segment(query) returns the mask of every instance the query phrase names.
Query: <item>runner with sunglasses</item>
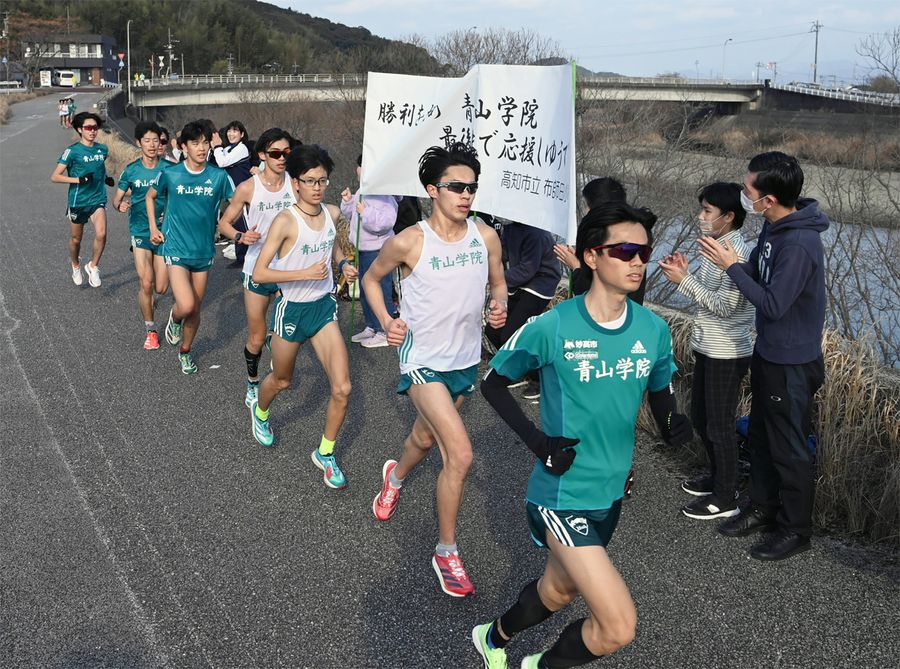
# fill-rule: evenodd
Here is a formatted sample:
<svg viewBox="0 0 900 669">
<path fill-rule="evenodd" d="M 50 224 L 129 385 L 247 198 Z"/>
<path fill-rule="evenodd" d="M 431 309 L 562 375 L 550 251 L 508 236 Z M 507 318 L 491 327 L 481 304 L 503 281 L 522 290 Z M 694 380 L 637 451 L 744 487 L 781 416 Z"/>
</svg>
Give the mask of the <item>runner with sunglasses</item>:
<svg viewBox="0 0 900 669">
<path fill-rule="evenodd" d="M 473 457 L 471 442 L 458 411 L 463 398 L 474 392 L 481 352 L 482 320 L 485 298 L 485 285 L 489 282 L 491 294 L 489 324 L 500 329 L 506 321 L 506 291 L 499 238 L 493 228 L 469 216 L 481 166 L 474 151 L 459 142 L 448 149 L 432 146 L 419 160 L 419 178 L 433 204 L 432 216 L 388 240 L 362 280 L 366 294 L 378 294 L 381 279 L 401 267 L 401 318 L 392 318 L 381 299 L 369 303 L 383 327 L 389 344 L 399 348 L 401 378 L 397 393 L 410 395 L 418 414 L 399 461 L 387 460 L 382 468 L 382 486 L 372 505 L 376 519 L 387 522 L 396 510 L 403 480 L 426 456 L 437 441 L 443 462 L 436 490 L 439 538 L 431 563 L 444 593 L 458 598 L 474 593 L 474 587 L 460 559 L 456 542 L 456 522 L 462 499 L 465 479 Z"/>
<path fill-rule="evenodd" d="M 79 254 L 85 226 L 89 221 L 93 223 L 95 232 L 91 259 L 85 267 L 89 285 L 97 289 L 101 284 L 99 263 L 105 247 L 107 222 L 105 208 L 107 200 L 106 186 L 115 186 L 115 181 L 106 175 L 105 162 L 109 153 L 107 146 L 96 141 L 102 122 L 99 116 L 90 112 L 82 112 L 73 117 L 72 126 L 81 139 L 66 149 L 59 158 L 58 163 L 50 178 L 51 182 L 69 184 L 66 216 L 70 223 L 70 238 L 69 243 L 71 279 L 76 286 L 82 285 L 83 281 Z"/>
<path fill-rule="evenodd" d="M 279 393 L 290 387 L 297 355 L 302 343 L 309 341 L 329 380 L 331 392 L 327 407 L 324 431 L 318 447 L 311 454 L 312 462 L 322 471 L 325 484 L 334 490 L 346 487 L 346 479 L 335 459 L 335 443 L 346 416 L 351 388 L 347 347 L 343 339 L 338 322 L 332 263 L 337 263 L 338 269 L 349 282 L 357 278 L 357 270 L 344 255 L 336 241 L 335 221 L 341 216 L 337 206 L 324 204 L 323 199 L 334 164 L 328 153 L 318 145 L 305 145 L 294 148 L 288 157 L 286 168 L 297 201 L 274 218 L 255 264 L 252 279 L 257 284 L 277 283 L 282 294 L 275 300 L 271 348 L 273 371 L 260 384 L 258 400 L 251 401 L 250 408 L 253 436 L 264 447 L 274 446 L 274 434 L 269 424 L 270 404 Z"/>
<path fill-rule="evenodd" d="M 647 235 L 654 214 L 622 203 L 607 203 L 590 210 L 578 229 L 576 251 L 580 262 L 594 273 L 588 293 L 564 302 L 522 326 L 496 354 L 481 385 L 484 397 L 537 457 L 526 493 L 526 510 L 533 542 L 548 549 L 546 566 L 541 578 L 525 586 L 513 606 L 498 619 L 473 628 L 472 639 L 487 668 L 507 667 L 505 647 L 516 634 L 547 619 L 581 594 L 591 615 L 568 625 L 549 651 L 524 658 L 521 667 L 529 669 L 579 666 L 630 644 L 635 632 L 636 610 L 626 584 L 610 560 L 606 548 L 618 521 L 625 480 L 631 466 L 637 415 L 646 390 L 654 417 L 664 438 L 674 446 L 685 442 L 692 434 L 688 418 L 678 413 L 670 382 L 675 369 L 670 332 L 664 320 L 626 297 L 640 285 L 652 252 Z M 534 426 L 507 389 L 508 381 L 534 369 L 541 373 L 541 430 Z"/>
<path fill-rule="evenodd" d="M 218 229 L 221 234 L 239 244 L 247 246 L 241 277 L 248 328 L 248 333 L 243 354 L 247 372 L 247 383 L 244 402 L 248 408 L 258 398 L 259 382 L 258 367 L 267 332 L 266 314 L 269 304 L 279 291 L 277 283 L 261 284 L 254 282 L 252 278 L 256 263 L 272 222 L 283 211 L 290 208 L 296 201 L 292 184 L 285 176 L 286 165 L 294 140 L 286 131 L 276 127 L 263 131 L 254 148 L 258 158 L 266 168 L 238 185 L 228 206 L 219 221 Z M 238 230 L 234 225 L 244 215 L 248 231 Z"/>
<path fill-rule="evenodd" d="M 147 192 L 161 171 L 174 165 L 159 157 L 161 129 L 156 123 L 143 121 L 137 124 L 135 130 L 136 143 L 141 151 L 141 157 L 127 165 L 119 179 L 118 187 L 112 205 L 121 213 L 129 213 L 129 228 L 133 258 L 140 283 L 138 301 L 146 330 L 146 336 L 143 347 L 148 350 L 159 349 L 158 332 L 154 317 L 154 291 L 161 296 L 168 290 L 168 277 L 166 267 L 158 245 L 151 243 L 145 198 Z M 164 200 L 157 199 L 157 224 L 165 207 Z"/>
</svg>

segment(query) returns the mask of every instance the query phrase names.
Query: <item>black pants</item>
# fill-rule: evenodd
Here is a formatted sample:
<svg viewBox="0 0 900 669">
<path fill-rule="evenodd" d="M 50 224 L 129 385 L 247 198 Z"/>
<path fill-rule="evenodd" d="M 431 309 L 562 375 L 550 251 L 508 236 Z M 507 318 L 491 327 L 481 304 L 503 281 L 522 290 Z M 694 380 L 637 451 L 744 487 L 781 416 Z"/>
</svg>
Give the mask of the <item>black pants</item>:
<svg viewBox="0 0 900 669">
<path fill-rule="evenodd" d="M 540 297 L 524 290 L 518 290 L 508 298 L 506 325 L 501 329 L 494 329 L 488 325 L 485 329 L 485 334 L 494 346 L 499 349 L 530 317 L 540 315 L 549 303 L 549 299 Z"/>
<path fill-rule="evenodd" d="M 748 436 L 751 464 L 750 497 L 752 504 L 761 510 L 775 515 L 779 529 L 809 537 L 811 533 L 815 478 L 814 457 L 807 444 L 807 436 L 812 432 L 811 417 L 814 394 L 824 381 L 824 363 L 822 357 L 808 363 L 796 365 L 782 365 L 769 362 L 754 354 L 751 365 L 751 379 L 752 401 Z"/>
<path fill-rule="evenodd" d="M 735 413 L 738 402 L 741 383 L 750 365 L 751 358 L 721 359 L 712 358 L 694 351 L 695 363 L 693 377 L 691 409 L 692 422 L 704 444 L 709 458 L 714 493 L 721 502 L 726 503 L 732 501 L 737 485 L 737 461 L 738 449 L 735 431 Z"/>
</svg>

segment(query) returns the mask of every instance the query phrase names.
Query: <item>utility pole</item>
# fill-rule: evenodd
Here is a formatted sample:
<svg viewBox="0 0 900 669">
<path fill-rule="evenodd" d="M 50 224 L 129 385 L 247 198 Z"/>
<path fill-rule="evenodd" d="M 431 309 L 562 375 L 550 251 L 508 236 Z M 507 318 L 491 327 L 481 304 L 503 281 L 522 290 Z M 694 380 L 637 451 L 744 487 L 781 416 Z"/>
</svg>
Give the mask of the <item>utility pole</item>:
<svg viewBox="0 0 900 669">
<path fill-rule="evenodd" d="M 725 71 L 725 64 L 726 50 L 727 44 L 733 40 L 733 38 L 729 38 L 723 43 L 722 58 L 722 78 L 723 84 L 726 80 Z"/>
<path fill-rule="evenodd" d="M 233 65 L 234 61 L 234 57 L 232 53 L 230 53 L 226 59 L 228 64 L 227 67 L 227 75 L 229 76 L 233 75 L 234 71 Z"/>
<path fill-rule="evenodd" d="M 815 20 L 812 25 L 810 32 L 815 32 L 815 48 L 814 53 L 813 74 L 812 83 L 817 83 L 817 65 L 818 45 L 819 31 L 823 25 L 816 20 Z"/>
<path fill-rule="evenodd" d="M 130 55 L 131 57 L 130 36 L 130 26 L 134 19 L 128 19 L 126 23 L 126 35 L 127 57 L 127 69 L 126 92 L 126 106 L 131 103 L 131 87 L 132 83 L 131 66 L 131 62 Z"/>
<path fill-rule="evenodd" d="M 756 71 L 756 82 L 759 83 L 760 68 L 765 67 L 766 64 L 759 61 L 755 63 Z"/>
<path fill-rule="evenodd" d="M 10 64 L 9 57 L 10 59 L 9 45 L 10 41 L 9 28 L 9 12 L 5 11 L 3 17 L 3 29 L 2 36 L 6 41 L 6 55 L 5 59 L 6 67 L 6 80 L 8 83 L 10 76 Z"/>
</svg>

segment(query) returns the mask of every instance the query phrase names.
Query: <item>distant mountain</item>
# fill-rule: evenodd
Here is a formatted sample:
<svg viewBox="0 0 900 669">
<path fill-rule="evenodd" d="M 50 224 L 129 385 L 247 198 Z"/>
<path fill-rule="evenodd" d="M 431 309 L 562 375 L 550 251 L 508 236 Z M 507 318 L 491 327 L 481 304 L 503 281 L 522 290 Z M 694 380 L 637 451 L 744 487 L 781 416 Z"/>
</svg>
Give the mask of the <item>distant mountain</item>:
<svg viewBox="0 0 900 669">
<path fill-rule="evenodd" d="M 624 76 L 613 72 L 595 72 L 576 64 L 576 71 L 578 75 L 583 76 L 619 77 Z M 556 65 L 567 64 L 569 60 L 559 57 L 540 59 L 533 64 L 538 65 Z"/>
</svg>

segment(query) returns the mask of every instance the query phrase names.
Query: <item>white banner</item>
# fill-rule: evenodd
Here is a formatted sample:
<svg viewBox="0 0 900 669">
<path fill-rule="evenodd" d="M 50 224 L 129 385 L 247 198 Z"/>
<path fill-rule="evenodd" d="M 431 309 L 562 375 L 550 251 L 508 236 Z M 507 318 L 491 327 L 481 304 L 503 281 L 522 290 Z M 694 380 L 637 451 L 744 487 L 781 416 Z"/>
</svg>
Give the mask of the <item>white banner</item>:
<svg viewBox="0 0 900 669">
<path fill-rule="evenodd" d="M 418 178 L 418 160 L 428 147 L 459 141 L 476 148 L 482 169 L 472 209 L 554 232 L 573 244 L 577 228 L 576 207 L 574 107 L 574 83 L 571 65 L 548 66 L 477 65 L 462 78 L 443 78 L 377 73 L 368 73 L 361 186 L 361 193 L 428 197 Z"/>
</svg>

